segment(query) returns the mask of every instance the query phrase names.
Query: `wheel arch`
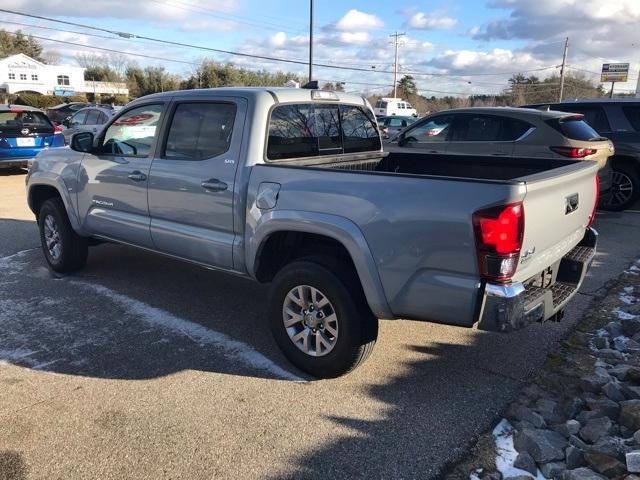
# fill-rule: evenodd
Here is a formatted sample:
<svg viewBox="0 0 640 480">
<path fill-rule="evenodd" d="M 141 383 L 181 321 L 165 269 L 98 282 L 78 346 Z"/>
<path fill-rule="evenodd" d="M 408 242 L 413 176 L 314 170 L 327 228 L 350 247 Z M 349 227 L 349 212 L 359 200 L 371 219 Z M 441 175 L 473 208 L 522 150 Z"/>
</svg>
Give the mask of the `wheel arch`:
<svg viewBox="0 0 640 480">
<path fill-rule="evenodd" d="M 258 281 L 269 282 L 280 268 L 296 258 L 296 254 L 312 255 L 325 254 L 343 255 L 356 271 L 369 306 L 377 318 L 392 318 L 393 316 L 386 299 L 375 261 L 363 234 L 355 224 L 346 218 L 314 212 L 288 211 L 280 210 L 264 214 L 253 229 L 248 229 L 246 243 L 247 247 L 246 258 L 247 272 Z M 284 245 L 284 256 L 279 255 L 283 250 Z"/>
<path fill-rule="evenodd" d="M 75 231 L 81 230 L 79 221 L 74 208 L 72 200 L 67 190 L 58 180 L 46 177 L 41 177 L 34 181 L 30 180 L 28 185 L 27 200 L 29 207 L 33 213 L 37 216 L 40 208 L 45 201 L 51 198 L 57 197 L 61 199 L 65 207 L 71 225 Z"/>
</svg>

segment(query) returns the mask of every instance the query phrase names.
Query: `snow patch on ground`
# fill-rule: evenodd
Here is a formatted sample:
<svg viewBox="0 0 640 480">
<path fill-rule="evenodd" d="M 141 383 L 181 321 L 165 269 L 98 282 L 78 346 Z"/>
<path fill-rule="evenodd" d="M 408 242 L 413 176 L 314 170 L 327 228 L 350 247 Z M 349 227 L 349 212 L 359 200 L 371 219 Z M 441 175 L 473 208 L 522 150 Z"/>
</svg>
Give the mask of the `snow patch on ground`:
<svg viewBox="0 0 640 480">
<path fill-rule="evenodd" d="M 514 429 L 507 419 L 503 419 L 495 428 L 492 433 L 495 441 L 497 455 L 495 461 L 497 470 L 502 474 L 503 478 L 514 477 L 523 475 L 531 477 L 537 480 L 545 480 L 545 477 L 538 471 L 536 476 L 532 477 L 531 473 L 517 468 L 513 466 L 518 454 L 514 447 L 514 441 L 513 439 Z"/>
<path fill-rule="evenodd" d="M 622 302 L 628 305 L 632 305 L 632 304 L 636 303 L 637 299 L 635 296 L 626 294 L 620 294 L 619 297 Z"/>
<path fill-rule="evenodd" d="M 97 293 L 107 297 L 124 308 L 134 316 L 154 326 L 167 329 L 185 336 L 199 344 L 210 344 L 222 349 L 227 357 L 232 360 L 239 360 L 251 367 L 269 372 L 284 379 L 295 381 L 304 381 L 302 378 L 283 369 L 248 345 L 242 342 L 235 340 L 220 332 L 215 331 L 176 316 L 164 310 L 149 305 L 100 285 L 79 281 L 69 281 L 74 285 L 92 290 Z"/>
</svg>

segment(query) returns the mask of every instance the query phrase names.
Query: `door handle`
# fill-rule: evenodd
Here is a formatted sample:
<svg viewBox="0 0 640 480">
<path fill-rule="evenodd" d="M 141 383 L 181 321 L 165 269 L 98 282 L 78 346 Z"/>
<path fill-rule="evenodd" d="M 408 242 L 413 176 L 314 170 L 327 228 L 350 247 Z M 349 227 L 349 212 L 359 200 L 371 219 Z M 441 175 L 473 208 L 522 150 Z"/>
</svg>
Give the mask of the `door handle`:
<svg viewBox="0 0 640 480">
<path fill-rule="evenodd" d="M 130 179 L 137 182 L 145 181 L 148 177 L 143 173 L 137 170 L 129 174 L 128 177 Z"/>
<path fill-rule="evenodd" d="M 210 179 L 202 182 L 201 185 L 206 190 L 215 192 L 224 191 L 228 189 L 228 184 L 217 179 Z"/>
</svg>

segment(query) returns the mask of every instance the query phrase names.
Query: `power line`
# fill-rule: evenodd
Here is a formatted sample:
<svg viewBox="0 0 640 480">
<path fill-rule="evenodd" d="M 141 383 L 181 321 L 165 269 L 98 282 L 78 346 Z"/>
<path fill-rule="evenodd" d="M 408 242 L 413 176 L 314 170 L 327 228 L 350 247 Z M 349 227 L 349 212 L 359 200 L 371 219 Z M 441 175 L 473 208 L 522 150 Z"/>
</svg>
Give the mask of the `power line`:
<svg viewBox="0 0 640 480">
<path fill-rule="evenodd" d="M 273 62 L 277 62 L 308 66 L 308 61 L 286 59 L 264 55 L 259 55 L 196 45 L 159 39 L 151 37 L 124 32 L 73 22 L 57 19 L 5 9 L 0 9 L 1 12 L 43 20 L 65 24 L 87 29 L 91 29 L 112 34 L 125 39 L 140 39 L 170 45 L 196 49 L 229 55 L 263 60 Z M 556 66 L 550 66 L 535 69 L 525 70 L 518 72 L 486 72 L 461 75 L 427 72 L 409 71 L 403 73 L 407 74 L 421 76 L 448 77 L 456 78 L 461 77 L 486 76 L 499 76 L 540 71 L 556 68 Z M 315 63 L 312 65 L 324 68 L 364 72 L 371 72 L 371 69 L 344 66 L 333 64 Z M 374 70 L 378 73 L 393 73 L 393 71 L 381 70 Z"/>
</svg>

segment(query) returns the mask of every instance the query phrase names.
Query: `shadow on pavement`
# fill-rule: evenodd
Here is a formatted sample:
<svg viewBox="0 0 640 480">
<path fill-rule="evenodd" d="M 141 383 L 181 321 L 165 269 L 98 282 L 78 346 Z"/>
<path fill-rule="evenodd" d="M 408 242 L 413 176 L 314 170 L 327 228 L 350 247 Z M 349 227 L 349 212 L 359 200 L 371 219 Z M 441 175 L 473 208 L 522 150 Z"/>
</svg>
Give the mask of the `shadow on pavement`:
<svg viewBox="0 0 640 480">
<path fill-rule="evenodd" d="M 27 171 L 26 169 L 18 168 L 0 168 L 0 177 L 13 176 L 26 175 Z"/>
</svg>

